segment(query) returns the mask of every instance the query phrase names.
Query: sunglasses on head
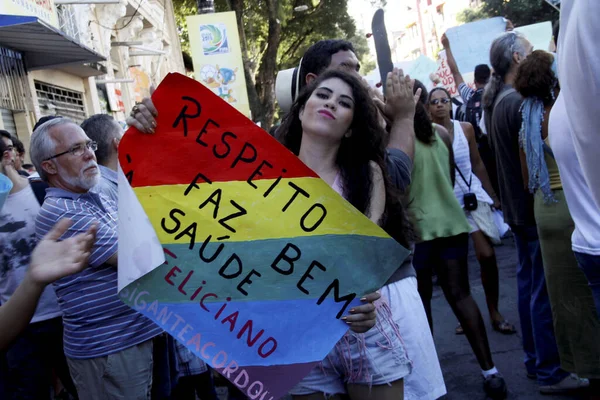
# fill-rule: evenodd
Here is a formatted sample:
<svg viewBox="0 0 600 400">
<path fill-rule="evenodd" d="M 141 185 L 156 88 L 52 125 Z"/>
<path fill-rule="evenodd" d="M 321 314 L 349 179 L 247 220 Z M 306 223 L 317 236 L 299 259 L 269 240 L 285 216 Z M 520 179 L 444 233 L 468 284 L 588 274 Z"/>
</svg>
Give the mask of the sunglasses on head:
<svg viewBox="0 0 600 400">
<path fill-rule="evenodd" d="M 447 98 L 443 98 L 441 99 L 434 99 L 430 101 L 430 104 L 433 105 L 437 105 L 441 102 L 443 104 L 448 104 L 451 100 Z"/>
</svg>

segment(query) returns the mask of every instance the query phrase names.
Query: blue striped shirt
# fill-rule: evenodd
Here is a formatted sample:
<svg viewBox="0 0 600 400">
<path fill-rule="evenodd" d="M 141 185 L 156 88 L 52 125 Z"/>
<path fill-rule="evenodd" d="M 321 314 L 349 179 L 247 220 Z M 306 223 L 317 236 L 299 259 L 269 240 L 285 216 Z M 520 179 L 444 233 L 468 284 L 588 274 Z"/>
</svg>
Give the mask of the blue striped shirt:
<svg viewBox="0 0 600 400">
<path fill-rule="evenodd" d="M 62 238 L 67 238 L 86 231 L 93 222 L 97 222 L 98 228 L 96 240 L 89 261 L 89 267 L 79 273 L 61 279 L 53 284 L 63 316 L 64 330 L 64 352 L 67 357 L 75 359 L 86 359 L 104 356 L 121 351 L 148 340 L 161 333 L 161 329 L 151 321 L 122 302 L 117 294 L 117 268 L 104 263 L 117 252 L 118 233 L 117 212 L 117 205 L 102 194 L 93 193 L 77 194 L 57 188 L 48 188 L 45 201 L 36 220 L 36 234 L 40 238 L 48 232 L 56 222 L 63 218 L 69 218 L 74 222 Z"/>
</svg>

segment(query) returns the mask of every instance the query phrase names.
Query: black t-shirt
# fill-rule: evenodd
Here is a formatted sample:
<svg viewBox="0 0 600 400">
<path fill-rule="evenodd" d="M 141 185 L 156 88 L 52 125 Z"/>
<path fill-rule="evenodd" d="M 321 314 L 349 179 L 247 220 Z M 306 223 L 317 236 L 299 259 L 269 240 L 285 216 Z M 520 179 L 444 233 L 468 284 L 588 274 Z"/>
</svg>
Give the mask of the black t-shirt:
<svg viewBox="0 0 600 400">
<path fill-rule="evenodd" d="M 519 137 L 522 120 L 520 109 L 523 100 L 518 92 L 513 92 L 500 101 L 493 110 L 490 121 L 490 134 L 492 145 L 496 158 L 501 202 L 505 220 L 507 224 L 516 226 L 535 225 L 533 206 L 533 196 L 525 189 L 521 171 Z M 509 84 L 504 86 L 499 93 L 503 92 L 512 88 Z"/>
<path fill-rule="evenodd" d="M 397 187 L 401 192 L 405 192 L 410 184 L 413 163 L 409 156 L 401 150 L 397 149 L 389 148 L 386 155 L 387 171 L 393 185 Z M 412 264 L 412 251 L 409 256 L 388 280 L 386 285 L 396 282 L 409 277 L 416 277 L 416 273 Z"/>
</svg>

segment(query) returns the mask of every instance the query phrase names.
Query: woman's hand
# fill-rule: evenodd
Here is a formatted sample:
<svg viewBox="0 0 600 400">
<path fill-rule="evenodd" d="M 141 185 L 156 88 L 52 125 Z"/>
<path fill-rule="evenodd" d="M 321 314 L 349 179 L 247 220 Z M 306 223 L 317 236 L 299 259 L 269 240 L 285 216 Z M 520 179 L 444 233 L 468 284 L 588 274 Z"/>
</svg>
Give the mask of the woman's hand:
<svg viewBox="0 0 600 400">
<path fill-rule="evenodd" d="M 366 332 L 375 326 L 377 317 L 376 318 L 375 305 L 372 303 L 381 298 L 380 292 L 375 292 L 367 295 L 360 300 L 366 303 L 366 304 L 352 308 L 347 316 L 341 318 L 349 325 L 349 326 L 352 331 L 356 333 L 364 333 Z"/>
<path fill-rule="evenodd" d="M 127 124 L 136 128 L 143 133 L 154 133 L 157 125 L 155 118 L 159 115 L 153 103 L 151 98 L 144 98 L 141 102 L 136 104 L 133 108 L 129 116 L 126 120 Z"/>
<path fill-rule="evenodd" d="M 402 70 L 394 68 L 388 75 L 386 82 L 385 103 L 379 99 L 373 99 L 382 113 L 388 120 L 393 121 L 404 119 L 410 119 L 414 118 L 416 104 L 421 94 L 420 88 L 413 95 L 414 80 L 411 80 L 409 76 L 405 77 Z"/>
</svg>

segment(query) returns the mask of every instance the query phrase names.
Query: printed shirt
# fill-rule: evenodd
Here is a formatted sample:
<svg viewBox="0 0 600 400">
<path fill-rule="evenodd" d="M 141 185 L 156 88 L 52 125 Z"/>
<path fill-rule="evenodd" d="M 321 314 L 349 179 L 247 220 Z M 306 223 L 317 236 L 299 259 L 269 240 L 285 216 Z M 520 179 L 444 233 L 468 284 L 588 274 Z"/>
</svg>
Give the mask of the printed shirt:
<svg viewBox="0 0 600 400">
<path fill-rule="evenodd" d="M 46 234 L 60 218 L 69 218 L 74 222 L 62 238 L 71 237 L 86 231 L 93 222 L 97 222 L 98 228 L 96 239 L 89 261 L 89 267 L 79 273 L 61 279 L 53 284 L 63 316 L 64 330 L 64 350 L 67 357 L 75 359 L 86 359 L 104 356 L 121 351 L 148 340 L 159 334 L 163 331 L 151 321 L 126 305 L 119 299 L 117 291 L 117 267 L 104 264 L 117 250 L 118 234 L 117 205 L 104 195 L 91 192 L 78 194 L 55 188 L 49 188 L 43 205 L 36 221 L 36 232 L 39 238 Z"/>
<path fill-rule="evenodd" d="M 24 189 L 9 195 L 4 205 L 0 211 L 0 303 L 6 303 L 23 280 L 30 262 L 30 256 L 38 241 L 36 237 L 35 220 L 41 207 L 30 185 L 27 185 Z M 41 296 L 31 322 L 37 322 L 59 317 L 61 313 L 54 290 L 51 286 L 47 286 Z"/>
</svg>

